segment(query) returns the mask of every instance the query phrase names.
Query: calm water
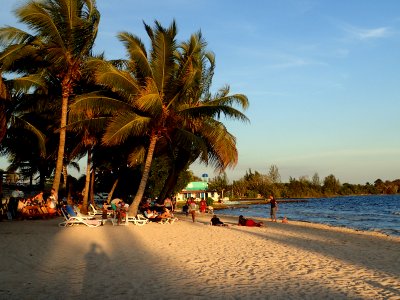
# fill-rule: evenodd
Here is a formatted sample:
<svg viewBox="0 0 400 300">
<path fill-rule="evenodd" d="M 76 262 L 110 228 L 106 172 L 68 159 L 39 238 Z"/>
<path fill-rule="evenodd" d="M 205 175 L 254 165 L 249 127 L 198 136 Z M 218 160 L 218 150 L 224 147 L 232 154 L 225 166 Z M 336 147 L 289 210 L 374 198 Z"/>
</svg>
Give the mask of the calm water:
<svg viewBox="0 0 400 300">
<path fill-rule="evenodd" d="M 278 218 L 280 219 L 285 215 L 289 220 L 294 220 L 325 224 L 362 230 L 376 231 L 395 236 L 400 236 L 400 195 L 375 195 L 373 196 L 351 196 L 331 198 L 325 198 L 311 199 L 307 202 L 289 203 L 279 203 Z M 243 215 L 246 217 L 260 217 L 269 218 L 269 204 L 262 205 L 254 205 L 247 208 L 231 208 L 218 211 L 219 215 Z"/>
</svg>

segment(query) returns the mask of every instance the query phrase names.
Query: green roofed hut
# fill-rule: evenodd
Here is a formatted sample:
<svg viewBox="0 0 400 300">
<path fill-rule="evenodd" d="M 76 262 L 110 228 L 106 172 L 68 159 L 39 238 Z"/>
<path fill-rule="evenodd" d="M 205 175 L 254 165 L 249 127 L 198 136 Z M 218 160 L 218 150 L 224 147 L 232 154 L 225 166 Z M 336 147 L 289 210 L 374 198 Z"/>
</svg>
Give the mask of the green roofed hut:
<svg viewBox="0 0 400 300">
<path fill-rule="evenodd" d="M 196 200 L 205 199 L 205 200 L 209 197 L 213 198 L 214 201 L 218 201 L 219 195 L 215 192 L 208 191 L 208 182 L 202 181 L 197 181 L 195 182 L 191 182 L 179 193 L 176 196 L 177 201 L 185 201 L 189 198 L 192 197 L 196 199 Z"/>
</svg>

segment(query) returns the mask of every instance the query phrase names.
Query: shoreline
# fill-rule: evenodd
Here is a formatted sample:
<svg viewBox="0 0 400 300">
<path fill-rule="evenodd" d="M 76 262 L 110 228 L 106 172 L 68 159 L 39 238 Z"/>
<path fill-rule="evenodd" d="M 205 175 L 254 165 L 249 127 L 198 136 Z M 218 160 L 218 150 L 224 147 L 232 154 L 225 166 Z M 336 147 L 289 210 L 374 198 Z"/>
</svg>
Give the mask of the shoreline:
<svg viewBox="0 0 400 300">
<path fill-rule="evenodd" d="M 287 224 L 273 223 L 264 218 L 253 218 L 266 223 L 262 228 L 236 226 L 237 217 L 218 215 L 222 221 L 228 223 L 229 227 L 209 226 L 211 214 L 197 215 L 196 222 L 192 224 L 191 217 L 176 213 L 179 220 L 173 224 L 162 225 L 153 223 L 142 226 L 115 226 L 107 225 L 96 228 L 90 228 L 81 225 L 63 228 L 57 226 L 61 219 L 0 222 L 1 251 L 0 262 L 3 267 L 0 280 L 0 299 L 54 299 L 93 298 L 112 299 L 120 297 L 142 299 L 169 299 L 179 297 L 185 299 L 264 299 L 268 298 L 281 299 L 400 299 L 400 263 L 399 259 L 400 239 L 373 232 L 367 232 L 313 223 L 291 221 Z"/>
</svg>

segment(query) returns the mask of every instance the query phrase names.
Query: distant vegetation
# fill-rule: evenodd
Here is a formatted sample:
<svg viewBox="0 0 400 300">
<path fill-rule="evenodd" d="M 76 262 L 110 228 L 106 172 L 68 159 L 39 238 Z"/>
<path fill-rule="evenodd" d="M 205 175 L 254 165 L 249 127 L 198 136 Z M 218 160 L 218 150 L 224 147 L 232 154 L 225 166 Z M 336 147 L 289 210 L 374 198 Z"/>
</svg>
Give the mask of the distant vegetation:
<svg viewBox="0 0 400 300">
<path fill-rule="evenodd" d="M 215 190 L 233 199 L 242 198 L 247 198 L 266 197 L 271 194 L 279 198 L 298 198 L 321 197 L 327 197 L 345 195 L 385 194 L 395 194 L 400 192 L 400 178 L 392 181 L 377 179 L 374 183 L 358 184 L 342 183 L 332 174 L 321 180 L 316 172 L 311 179 L 307 176 L 303 176 L 299 178 L 290 177 L 289 182 L 282 183 L 277 166 L 272 165 L 266 175 L 249 169 L 243 177 L 229 184 L 225 173 L 210 180 L 209 185 L 209 190 Z"/>
</svg>

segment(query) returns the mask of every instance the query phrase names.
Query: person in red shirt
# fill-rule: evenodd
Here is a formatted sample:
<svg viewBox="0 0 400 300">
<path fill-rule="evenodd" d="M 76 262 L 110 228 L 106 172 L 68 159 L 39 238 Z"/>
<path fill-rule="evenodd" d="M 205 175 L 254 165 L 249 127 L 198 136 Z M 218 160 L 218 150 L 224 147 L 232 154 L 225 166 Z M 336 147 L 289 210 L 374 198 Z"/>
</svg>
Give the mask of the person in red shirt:
<svg viewBox="0 0 400 300">
<path fill-rule="evenodd" d="M 199 208 L 201 213 L 205 213 L 206 212 L 207 204 L 205 200 L 206 199 L 201 199 L 200 203 L 198 204 L 200 204 L 200 208 Z"/>
</svg>

